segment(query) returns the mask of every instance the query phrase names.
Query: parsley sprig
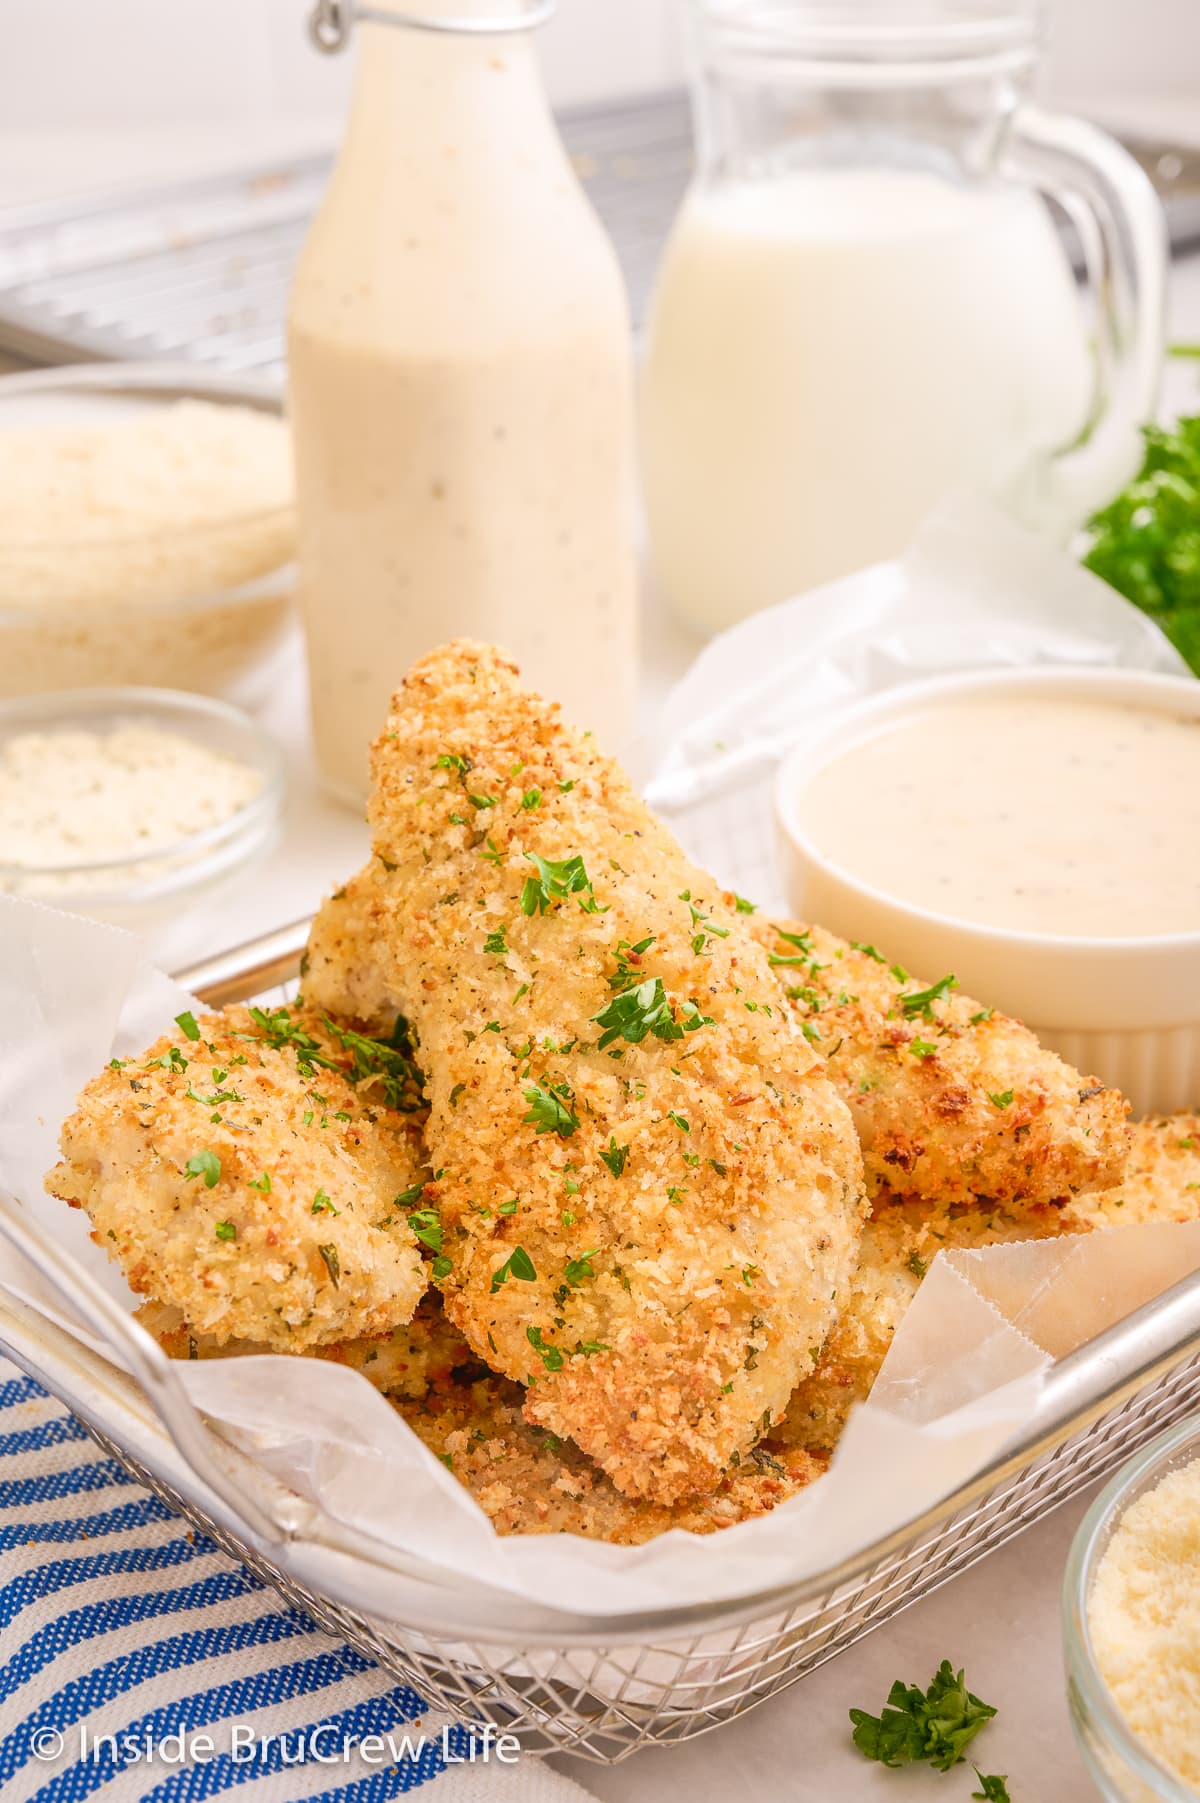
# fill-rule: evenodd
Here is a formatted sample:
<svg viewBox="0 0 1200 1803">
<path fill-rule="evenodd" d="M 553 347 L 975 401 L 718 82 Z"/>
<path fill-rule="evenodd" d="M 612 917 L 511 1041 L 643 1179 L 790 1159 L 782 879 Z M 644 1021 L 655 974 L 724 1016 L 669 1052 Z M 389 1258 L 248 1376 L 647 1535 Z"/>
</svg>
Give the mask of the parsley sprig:
<svg viewBox="0 0 1200 1803">
<path fill-rule="evenodd" d="M 522 911 L 527 917 L 548 913 L 553 904 L 575 895 L 580 897 L 579 905 L 585 913 L 599 913 L 608 911 L 597 903 L 592 884 L 580 855 L 563 860 L 550 860 L 526 851 L 522 856 L 534 865 L 537 875 L 526 878 L 520 900 Z"/>
<path fill-rule="evenodd" d="M 533 1083 L 523 1090 L 524 1099 L 530 1104 L 529 1111 L 523 1118 L 524 1123 L 534 1125 L 537 1135 L 553 1132 L 564 1138 L 572 1137 L 581 1123 L 571 1107 L 575 1094 L 564 1079 L 557 1082 Z"/>
<path fill-rule="evenodd" d="M 967 1746 L 998 1711 L 967 1690 L 962 1669 L 955 1673 L 948 1660 L 943 1660 L 926 1690 L 896 1680 L 879 1717 L 860 1709 L 850 1709 L 854 1745 L 867 1758 L 891 1767 L 924 1762 L 943 1773 L 964 1759 Z"/>
<path fill-rule="evenodd" d="M 1092 537 L 1084 564 L 1153 618 L 1196 672 L 1200 672 L 1200 447 L 1200 416 L 1180 418 L 1173 427 L 1144 426 L 1145 454 L 1140 472 L 1119 495 L 1088 522 Z"/>
<path fill-rule="evenodd" d="M 505 1261 L 492 1273 L 490 1285 L 490 1294 L 495 1294 L 511 1277 L 526 1282 L 536 1282 L 537 1272 L 532 1260 L 523 1247 L 518 1244 Z"/>
<path fill-rule="evenodd" d="M 681 1039 L 685 1034 L 713 1024 L 712 1018 L 703 1016 L 695 1002 L 690 1000 L 683 1003 L 677 1016 L 671 1006 L 660 978 L 654 976 L 618 993 L 592 1019 L 604 1029 L 598 1043 L 598 1050 L 604 1050 L 619 1037 L 634 1045 L 651 1035 L 666 1043 Z"/>
<path fill-rule="evenodd" d="M 952 973 L 941 978 L 927 989 L 902 995 L 900 999 L 902 1010 L 906 1020 L 920 1016 L 930 1020 L 934 1018 L 932 1008 L 934 1002 L 944 997 L 957 986 L 957 979 Z"/>
</svg>

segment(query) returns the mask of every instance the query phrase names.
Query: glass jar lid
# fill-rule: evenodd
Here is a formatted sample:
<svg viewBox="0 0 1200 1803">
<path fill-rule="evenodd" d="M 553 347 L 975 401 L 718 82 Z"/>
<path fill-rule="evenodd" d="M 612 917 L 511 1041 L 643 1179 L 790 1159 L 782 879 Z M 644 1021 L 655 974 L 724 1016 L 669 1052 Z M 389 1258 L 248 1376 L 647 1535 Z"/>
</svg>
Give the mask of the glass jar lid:
<svg viewBox="0 0 1200 1803">
<path fill-rule="evenodd" d="M 982 64 L 990 68 L 1021 65 L 1032 60 L 1040 46 L 1045 13 L 1045 0 L 696 0 L 696 17 L 704 34 L 715 48 L 744 53 L 783 54 L 823 64 L 883 65 Z"/>
</svg>

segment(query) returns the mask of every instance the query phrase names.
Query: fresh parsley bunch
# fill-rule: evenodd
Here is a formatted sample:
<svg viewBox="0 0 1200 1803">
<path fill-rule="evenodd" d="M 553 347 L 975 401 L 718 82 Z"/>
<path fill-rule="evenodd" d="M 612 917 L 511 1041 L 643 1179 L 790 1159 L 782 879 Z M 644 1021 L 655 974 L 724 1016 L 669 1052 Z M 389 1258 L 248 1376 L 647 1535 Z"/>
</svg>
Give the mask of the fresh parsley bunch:
<svg viewBox="0 0 1200 1803">
<path fill-rule="evenodd" d="M 1144 427 L 1145 457 L 1139 473 L 1120 494 L 1088 522 L 1092 540 L 1083 563 L 1153 618 L 1196 673 L 1200 675 L 1200 416 L 1181 418 L 1172 430 L 1153 425 Z"/>
</svg>

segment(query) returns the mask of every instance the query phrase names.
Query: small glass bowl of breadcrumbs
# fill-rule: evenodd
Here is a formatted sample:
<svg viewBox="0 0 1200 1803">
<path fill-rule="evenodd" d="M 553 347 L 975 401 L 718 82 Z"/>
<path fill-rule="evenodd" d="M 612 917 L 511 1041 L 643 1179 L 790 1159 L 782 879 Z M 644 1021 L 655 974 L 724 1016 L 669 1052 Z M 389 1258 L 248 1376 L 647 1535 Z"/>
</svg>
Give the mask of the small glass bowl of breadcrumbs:
<svg viewBox="0 0 1200 1803">
<path fill-rule="evenodd" d="M 1073 1543 L 1064 1584 L 1064 1645 L 1070 1712 L 1086 1765 L 1102 1796 L 1112 1803 L 1193 1803 L 1200 1795 L 1200 1418 L 1192 1417 L 1163 1434 L 1121 1470 L 1092 1506 Z"/>
<path fill-rule="evenodd" d="M 85 690 L 0 701 L 0 893 L 31 899 L 118 925 L 144 929 L 162 923 L 240 870 L 274 843 L 280 826 L 284 784 L 282 756 L 272 740 L 246 713 L 220 700 L 175 691 L 132 687 Z"/>
<path fill-rule="evenodd" d="M 136 364 L 76 366 L 0 377 L 0 696 L 133 683 L 249 698 L 293 625 L 295 526 L 290 441 L 278 391 L 259 381 L 186 366 Z"/>
</svg>

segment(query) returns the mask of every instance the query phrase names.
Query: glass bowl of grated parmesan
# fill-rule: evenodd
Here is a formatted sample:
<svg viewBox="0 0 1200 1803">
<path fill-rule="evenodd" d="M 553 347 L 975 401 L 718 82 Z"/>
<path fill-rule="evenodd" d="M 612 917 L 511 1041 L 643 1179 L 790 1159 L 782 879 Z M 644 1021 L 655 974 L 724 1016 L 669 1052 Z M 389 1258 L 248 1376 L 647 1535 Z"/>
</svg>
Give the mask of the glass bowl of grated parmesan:
<svg viewBox="0 0 1200 1803">
<path fill-rule="evenodd" d="M 0 377 L 0 696 L 133 682 L 214 694 L 235 692 L 267 663 L 293 623 L 295 525 L 289 436 L 277 389 L 258 381 L 176 364 L 71 366 Z"/>
<path fill-rule="evenodd" d="M 1093 1504 L 1076 1535 L 1067 1564 L 1063 1598 L 1064 1648 L 1070 1713 L 1085 1763 L 1102 1796 L 1112 1803 L 1193 1803 L 1200 1795 L 1200 1417 L 1191 1417 L 1156 1439 L 1118 1473 Z"/>
<path fill-rule="evenodd" d="M 240 709 L 214 699 L 169 690 L 131 687 L 91 689 L 0 702 L 0 893 L 19 895 L 123 926 L 146 928 L 221 882 L 269 848 L 278 834 L 284 790 L 282 755 L 267 734 Z"/>
</svg>

